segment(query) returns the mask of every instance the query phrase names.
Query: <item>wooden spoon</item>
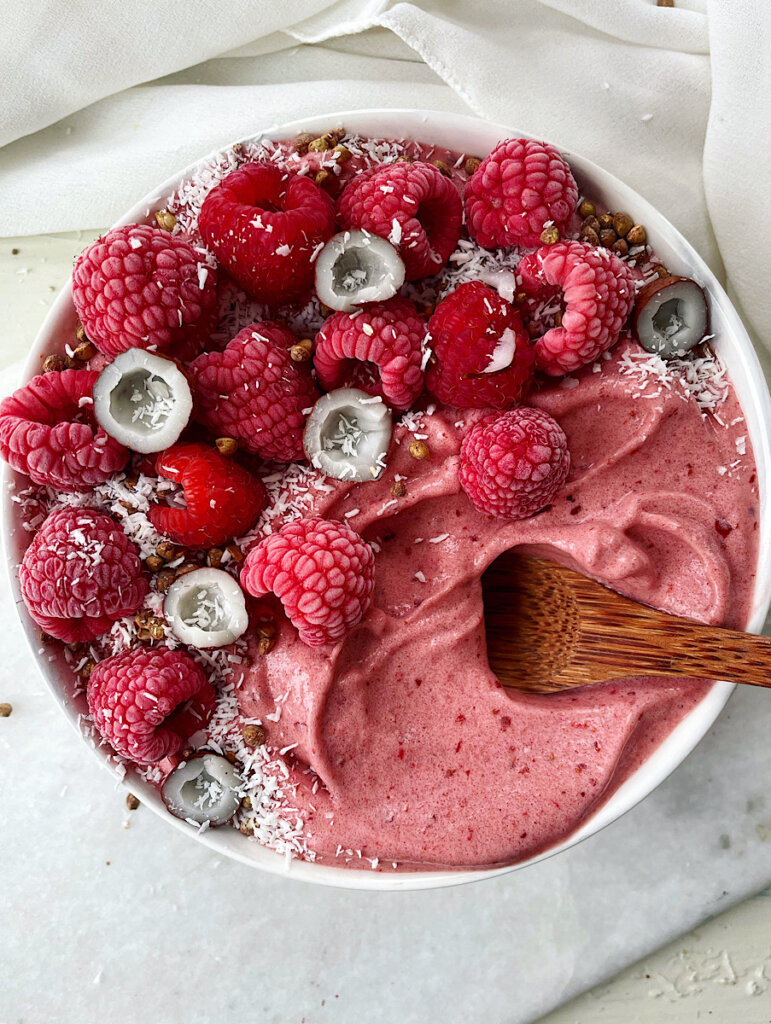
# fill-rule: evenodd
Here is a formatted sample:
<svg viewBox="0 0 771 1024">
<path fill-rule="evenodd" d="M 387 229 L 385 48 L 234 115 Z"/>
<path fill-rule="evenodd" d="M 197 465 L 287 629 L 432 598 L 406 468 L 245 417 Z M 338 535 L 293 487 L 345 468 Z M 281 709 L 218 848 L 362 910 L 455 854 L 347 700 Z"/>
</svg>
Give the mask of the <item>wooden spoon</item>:
<svg viewBox="0 0 771 1024">
<path fill-rule="evenodd" d="M 661 612 L 627 599 L 593 580 L 560 565 L 511 551 L 499 557 L 482 577 L 489 663 L 502 685 L 531 693 L 548 693 L 631 676 L 701 677 L 771 687 L 771 638 L 703 624 Z"/>
</svg>

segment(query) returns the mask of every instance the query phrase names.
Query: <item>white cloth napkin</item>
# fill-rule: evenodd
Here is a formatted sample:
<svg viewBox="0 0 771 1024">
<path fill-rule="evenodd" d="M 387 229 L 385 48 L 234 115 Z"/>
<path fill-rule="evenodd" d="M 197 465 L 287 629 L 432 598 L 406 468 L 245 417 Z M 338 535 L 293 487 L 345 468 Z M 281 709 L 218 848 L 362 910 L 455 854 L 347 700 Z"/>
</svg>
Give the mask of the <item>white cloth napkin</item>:
<svg viewBox="0 0 771 1024">
<path fill-rule="evenodd" d="M 653 0 L 337 0 L 287 0 L 245 4 L 233 0 L 29 1 L 5 6 L 0 49 L 0 235 L 32 234 L 107 225 L 160 180 L 214 147 L 275 123 L 318 113 L 362 107 L 411 106 L 474 112 L 581 152 L 628 182 L 664 212 L 728 280 L 749 322 L 771 348 L 771 291 L 766 284 L 763 241 L 771 236 L 771 154 L 764 135 L 771 113 L 771 6 L 763 0 L 676 0 L 676 8 L 657 8 Z M 259 1003 L 284 1020 L 316 1012 L 317 981 L 365 993 L 369 1002 L 341 1007 L 336 1020 L 482 1020 L 521 1024 L 770 880 L 755 817 L 771 761 L 765 753 L 771 707 L 763 694 L 742 693 L 693 757 L 641 807 L 587 843 L 533 869 L 485 885 L 397 899 L 310 891 L 226 865 L 213 882 L 209 856 L 153 820 L 148 826 L 148 850 L 168 849 L 204 879 L 201 902 L 189 900 L 173 931 L 192 934 L 201 920 L 217 920 L 237 956 L 206 983 L 243 1017 Z M 18 725 L 26 765 L 17 784 L 34 794 L 39 815 L 20 803 L 0 837 L 19 906 L 34 898 L 48 870 L 44 845 L 51 829 L 50 805 L 62 785 L 39 758 L 40 738 Z M 48 902 L 51 919 L 66 928 L 74 914 L 86 931 L 112 928 L 124 905 L 110 890 L 64 892 L 69 878 L 81 877 L 77 849 L 68 839 L 57 899 Z M 137 885 L 144 923 L 127 954 L 130 969 L 151 971 L 142 944 L 156 942 L 158 919 L 173 928 L 162 885 L 174 886 L 172 867 L 163 865 L 161 891 L 141 886 L 158 865 L 150 854 L 118 875 L 122 893 Z M 301 938 L 292 949 L 261 947 L 241 919 L 241 892 L 254 893 L 250 912 L 279 934 L 290 910 Z M 87 849 L 120 846 L 115 835 L 103 836 L 104 800 L 97 809 L 67 818 Z M 157 970 L 158 1009 L 143 1008 L 124 1020 L 174 1019 L 182 998 Z M 345 970 L 305 941 L 307 930 L 326 948 L 329 915 L 342 914 L 341 949 L 352 965 Z M 80 1012 L 60 1020 L 89 1019 L 101 1004 L 79 964 L 70 990 Z M 24 1017 L 36 996 L 37 974 L 24 968 L 5 993 Z M 86 757 L 47 704 L 46 730 L 73 763 Z M 7 652 L 21 679 L 35 673 L 16 637 Z M 73 968 L 53 942 L 47 950 L 59 985 Z M 115 960 L 113 988 L 128 1004 L 125 964 Z M 94 766 L 84 763 L 73 788 L 88 794 Z M 161 966 L 178 963 L 183 943 L 153 959 Z M 368 920 L 382 923 L 367 932 L 371 957 L 355 941 Z M 16 944 L 20 923 L 1 931 Z M 259 990 L 258 998 L 240 983 L 248 976 Z M 452 955 L 425 960 L 434 946 Z M 1 614 L 12 617 L 7 594 Z"/>
<path fill-rule="evenodd" d="M 677 0 L 674 8 L 658 8 L 652 0 L 419 0 L 288 0 L 248 4 L 227 0 L 212 4 L 173 0 L 104 0 L 100 3 L 31 0 L 6 6 L 0 58 L 0 234 L 36 233 L 108 224 L 134 200 L 173 171 L 213 147 L 262 126 L 320 112 L 387 105 L 467 110 L 554 140 L 597 161 L 636 188 L 670 217 L 718 271 L 724 262 L 733 289 L 754 331 L 770 345 L 771 291 L 766 285 L 762 240 L 771 236 L 771 153 L 763 129 L 771 117 L 771 6 L 764 0 Z"/>
</svg>

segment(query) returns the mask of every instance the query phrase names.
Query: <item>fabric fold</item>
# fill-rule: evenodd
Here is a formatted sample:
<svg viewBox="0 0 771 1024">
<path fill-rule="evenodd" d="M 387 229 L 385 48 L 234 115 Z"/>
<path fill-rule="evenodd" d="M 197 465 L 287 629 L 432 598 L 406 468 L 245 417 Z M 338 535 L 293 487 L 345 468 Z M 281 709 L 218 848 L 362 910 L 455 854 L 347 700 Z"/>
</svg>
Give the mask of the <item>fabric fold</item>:
<svg viewBox="0 0 771 1024">
<path fill-rule="evenodd" d="M 329 5 L 330 0 L 282 0 L 281 5 L 268 2 L 245 6 L 233 0 L 220 0 L 215 6 L 202 2 L 140 0 L 129 5 L 116 0 L 98 3 L 51 3 L 41 0 L 5 6 L 2 57 L 3 104 L 0 108 L 0 146 L 36 131 L 106 96 L 208 59 L 237 46 L 289 26 Z"/>
<path fill-rule="evenodd" d="M 771 235 L 771 150 L 765 136 L 771 110 L 771 6 L 764 0 L 741 0 L 737 4 L 723 0 L 710 0 L 709 16 L 712 57 L 712 101 L 704 149 L 704 183 L 709 214 L 734 293 L 751 325 L 767 347 L 771 347 L 771 302 L 766 261 L 762 257 L 758 243 Z"/>
</svg>

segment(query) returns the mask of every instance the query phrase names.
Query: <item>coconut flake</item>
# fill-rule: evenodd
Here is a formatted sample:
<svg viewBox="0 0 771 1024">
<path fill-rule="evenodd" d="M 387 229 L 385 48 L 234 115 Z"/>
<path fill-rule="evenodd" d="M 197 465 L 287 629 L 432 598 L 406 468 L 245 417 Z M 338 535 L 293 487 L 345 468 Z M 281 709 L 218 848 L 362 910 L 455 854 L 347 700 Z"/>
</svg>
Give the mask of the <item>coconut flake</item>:
<svg viewBox="0 0 771 1024">
<path fill-rule="evenodd" d="M 485 374 L 489 374 L 496 373 L 509 367 L 512 363 L 514 359 L 516 348 L 516 336 L 513 330 L 507 327 L 502 333 L 496 343 L 495 347 L 490 355 L 488 364 L 481 372 Z"/>
</svg>

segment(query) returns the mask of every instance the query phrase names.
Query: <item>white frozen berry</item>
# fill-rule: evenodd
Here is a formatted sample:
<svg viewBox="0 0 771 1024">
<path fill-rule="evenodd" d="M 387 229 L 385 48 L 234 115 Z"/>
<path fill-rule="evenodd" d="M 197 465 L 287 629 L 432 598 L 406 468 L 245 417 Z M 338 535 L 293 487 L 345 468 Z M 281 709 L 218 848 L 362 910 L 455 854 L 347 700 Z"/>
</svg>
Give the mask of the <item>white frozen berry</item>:
<svg viewBox="0 0 771 1024">
<path fill-rule="evenodd" d="M 93 388 L 94 412 L 98 422 L 110 436 L 136 452 L 149 453 L 164 450 L 176 441 L 190 419 L 193 405 L 191 390 L 185 375 L 171 359 L 134 347 L 120 354 L 102 371 Z"/>
<path fill-rule="evenodd" d="M 378 478 L 385 468 L 392 432 L 392 420 L 389 408 L 382 400 L 356 388 L 340 388 L 322 396 L 316 403 L 307 419 L 304 436 L 304 450 L 312 465 L 327 476 L 342 480 L 357 481 L 370 481 Z"/>
<path fill-rule="evenodd" d="M 184 642 L 198 648 L 220 647 L 233 642 L 245 632 L 248 626 L 248 616 L 243 592 L 237 581 L 228 572 L 213 568 L 199 568 L 178 578 L 167 591 L 164 603 L 164 615 L 174 635 Z"/>
<path fill-rule="evenodd" d="M 702 288 L 692 279 L 678 275 L 652 281 L 638 292 L 632 323 L 636 337 L 645 350 L 665 358 L 682 356 L 700 342 L 709 331 L 709 311 L 706 296 Z"/>
<path fill-rule="evenodd" d="M 169 811 L 178 818 L 201 824 L 207 823 L 211 826 L 222 825 L 232 817 L 238 808 L 241 798 L 238 790 L 243 781 L 232 765 L 224 757 L 211 753 L 203 753 L 192 757 L 172 771 L 164 782 L 161 795 Z"/>
<path fill-rule="evenodd" d="M 365 303 L 384 301 L 395 295 L 405 280 L 405 267 L 397 251 L 389 241 L 365 231 L 354 230 L 338 233 L 327 242 L 316 260 L 315 275 L 316 292 L 321 302 L 335 310 L 348 312 Z"/>
</svg>

